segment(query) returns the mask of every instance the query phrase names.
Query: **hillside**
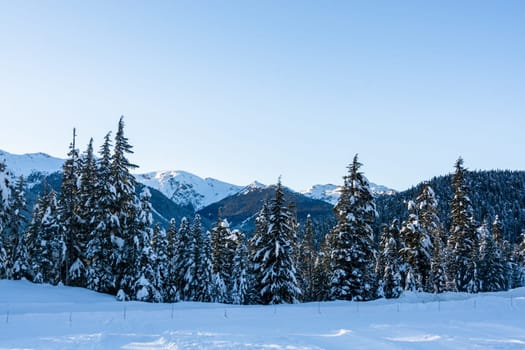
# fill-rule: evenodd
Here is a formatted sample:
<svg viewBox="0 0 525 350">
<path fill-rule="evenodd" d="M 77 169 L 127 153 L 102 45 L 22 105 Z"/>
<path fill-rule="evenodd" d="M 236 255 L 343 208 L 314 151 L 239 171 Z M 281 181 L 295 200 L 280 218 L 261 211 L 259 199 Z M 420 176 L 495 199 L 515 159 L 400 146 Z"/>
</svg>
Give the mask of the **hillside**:
<svg viewBox="0 0 525 350">
<path fill-rule="evenodd" d="M 492 170 L 490 171 L 476 171 L 468 172 L 466 180 L 470 189 L 469 196 L 472 202 L 475 220 L 480 224 L 485 217 L 491 224 L 497 214 L 501 221 L 508 240 L 515 242 L 521 233 L 525 231 L 525 171 Z M 376 197 L 376 204 L 379 216 L 376 223 L 390 223 L 394 218 L 404 220 L 408 215 L 406 207 L 407 201 L 415 199 L 421 189 L 421 184 L 408 190 L 390 195 L 384 195 Z M 447 229 L 449 225 L 449 204 L 452 198 L 451 180 L 453 175 L 435 177 L 429 181 L 437 197 L 440 217 Z"/>
<path fill-rule="evenodd" d="M 233 196 L 228 197 L 203 209 L 198 212 L 201 216 L 213 222 L 217 220 L 217 216 L 220 210 L 223 218 L 228 219 L 232 226 L 250 233 L 254 228 L 254 220 L 266 199 L 271 201 L 275 194 L 275 186 L 262 186 L 259 184 L 252 184 Z M 286 188 L 285 189 L 285 200 L 294 203 L 299 222 L 303 222 L 309 213 L 315 221 L 322 222 L 333 219 L 333 205 L 323 201 L 310 198 Z"/>
<path fill-rule="evenodd" d="M 525 345 L 525 288 L 505 292 L 471 295 L 452 293 L 440 295 L 408 293 L 395 300 L 382 299 L 371 302 L 329 302 L 271 306 L 246 306 L 184 302 L 173 304 L 152 304 L 136 302 L 117 302 L 114 297 L 79 288 L 32 284 L 26 281 L 12 281 L 0 280 L 0 312 L 2 319 L 0 349 L 265 349 L 292 349 L 296 350 L 349 349 L 522 349 Z"/>
</svg>

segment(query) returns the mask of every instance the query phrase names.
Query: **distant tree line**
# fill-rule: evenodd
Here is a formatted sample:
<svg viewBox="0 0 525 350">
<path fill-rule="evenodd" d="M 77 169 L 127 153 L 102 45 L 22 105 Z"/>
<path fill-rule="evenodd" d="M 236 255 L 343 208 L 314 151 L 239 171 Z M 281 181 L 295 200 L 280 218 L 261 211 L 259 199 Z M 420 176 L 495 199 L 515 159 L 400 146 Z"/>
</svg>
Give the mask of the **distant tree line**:
<svg viewBox="0 0 525 350">
<path fill-rule="evenodd" d="M 32 209 L 30 222 L 25 222 L 24 178 L 14 181 L 5 164 L 0 163 L 0 278 L 29 280 L 34 282 L 77 286 L 115 295 L 118 300 L 136 300 L 153 302 L 197 301 L 242 304 L 274 304 L 337 299 L 363 301 L 381 297 L 397 298 L 405 291 L 438 293 L 453 291 L 473 293 L 506 290 L 524 285 L 525 233 L 517 240 L 510 240 L 497 213 L 493 212 L 480 222 L 476 221 L 465 167 L 461 158 L 456 162 L 450 190 L 452 194 L 445 218 L 431 183 L 424 183 L 414 197 L 406 203 L 406 216 L 380 225 L 379 234 L 373 232 L 377 222 L 376 201 L 356 155 L 343 179 L 340 198 L 334 209 L 337 222 L 318 240 L 319 228 L 309 216 L 304 225 L 299 225 L 294 204 L 286 201 L 280 179 L 276 186 L 274 198 L 265 202 L 257 215 L 255 231 L 248 240 L 243 232 L 231 229 L 228 221 L 220 216 L 212 230 L 204 230 L 199 214 L 176 223 L 172 218 L 167 229 L 154 222 L 150 191 L 146 187 L 137 195 L 135 178 L 129 173 L 135 166 L 126 158 L 133 150 L 124 134 L 124 122 L 121 117 L 113 142 L 110 133 L 106 134 L 98 159 L 94 154 L 92 139 L 84 153 L 79 154 L 75 142 L 75 132 L 64 167 L 60 196 L 51 189 L 44 191 Z"/>
</svg>

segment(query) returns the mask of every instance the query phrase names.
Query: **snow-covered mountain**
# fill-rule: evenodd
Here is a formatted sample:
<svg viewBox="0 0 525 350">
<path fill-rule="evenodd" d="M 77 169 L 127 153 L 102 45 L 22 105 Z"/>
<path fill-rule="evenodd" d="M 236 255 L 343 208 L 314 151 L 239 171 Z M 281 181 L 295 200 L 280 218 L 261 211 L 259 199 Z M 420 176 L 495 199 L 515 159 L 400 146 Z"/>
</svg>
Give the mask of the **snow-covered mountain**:
<svg viewBox="0 0 525 350">
<path fill-rule="evenodd" d="M 197 211 L 211 204 L 240 192 L 246 194 L 254 190 L 267 188 L 267 186 L 256 181 L 247 186 L 239 186 L 211 178 L 203 178 L 182 170 L 153 172 L 135 175 L 138 182 L 158 190 L 175 203 L 182 206 L 191 206 Z M 15 176 L 22 175 L 26 178 L 34 172 L 49 174 L 62 170 L 64 159 L 53 157 L 44 153 L 35 153 L 19 155 L 0 150 L 0 161 L 6 161 L 8 167 Z M 308 197 L 324 201 L 332 204 L 336 203 L 339 197 L 338 186 L 331 184 L 325 185 L 315 185 L 306 190 L 299 192 Z M 372 191 L 377 194 L 392 194 L 396 192 L 386 187 L 371 183 Z"/>
<path fill-rule="evenodd" d="M 178 170 L 176 171 L 161 171 L 135 175 L 138 182 L 158 190 L 178 205 L 191 205 L 195 210 L 199 210 L 211 204 L 237 193 L 245 187 L 231 184 L 211 178 L 202 178 L 196 175 L 183 171 Z"/>
<path fill-rule="evenodd" d="M 321 200 L 335 205 L 340 197 L 340 186 L 330 184 L 324 185 L 315 185 L 307 189 L 300 192 L 304 195 L 311 198 Z M 374 184 L 376 183 L 370 183 L 370 187 L 374 195 L 387 194 L 392 194 L 396 193 L 396 191 L 385 186 Z"/>
<path fill-rule="evenodd" d="M 37 172 L 45 174 L 50 174 L 61 170 L 65 160 L 48 155 L 44 153 L 35 153 L 19 155 L 0 150 L 0 162 L 5 161 L 8 167 L 15 176 L 22 176 L 27 177 L 31 174 Z"/>
</svg>

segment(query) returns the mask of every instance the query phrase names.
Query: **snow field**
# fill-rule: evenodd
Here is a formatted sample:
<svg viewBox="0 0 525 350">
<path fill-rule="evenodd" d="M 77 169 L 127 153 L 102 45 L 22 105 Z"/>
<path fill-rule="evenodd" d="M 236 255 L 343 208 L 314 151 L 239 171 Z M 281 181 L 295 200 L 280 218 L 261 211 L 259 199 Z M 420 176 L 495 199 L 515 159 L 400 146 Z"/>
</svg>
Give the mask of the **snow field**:
<svg viewBox="0 0 525 350">
<path fill-rule="evenodd" d="M 451 293 L 439 295 L 408 293 L 399 299 L 387 300 L 383 299 L 364 303 L 342 301 L 271 306 L 245 306 L 186 302 L 171 304 L 152 304 L 136 302 L 117 302 L 114 297 L 78 288 L 32 284 L 26 281 L 2 281 L 0 283 L 0 349 L 279 349 L 293 350 L 322 349 L 525 349 L 525 288 L 505 292 L 474 295 Z"/>
</svg>

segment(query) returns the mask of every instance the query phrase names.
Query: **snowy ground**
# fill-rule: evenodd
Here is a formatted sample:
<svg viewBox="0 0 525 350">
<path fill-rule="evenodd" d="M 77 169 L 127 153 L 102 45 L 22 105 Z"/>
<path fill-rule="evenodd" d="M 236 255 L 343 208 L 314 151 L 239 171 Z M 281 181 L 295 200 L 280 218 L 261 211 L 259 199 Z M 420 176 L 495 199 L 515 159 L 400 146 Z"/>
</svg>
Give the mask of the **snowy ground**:
<svg viewBox="0 0 525 350">
<path fill-rule="evenodd" d="M 525 349 L 525 288 L 507 292 L 475 295 L 451 294 L 437 296 L 425 294 L 409 294 L 398 300 L 379 300 L 365 303 L 347 302 L 336 302 L 273 306 L 236 306 L 216 304 L 184 303 L 170 304 L 120 303 L 112 297 L 77 288 L 36 285 L 23 281 L 0 281 L 0 349 L 277 349 L 297 350 L 302 349 Z"/>
</svg>

